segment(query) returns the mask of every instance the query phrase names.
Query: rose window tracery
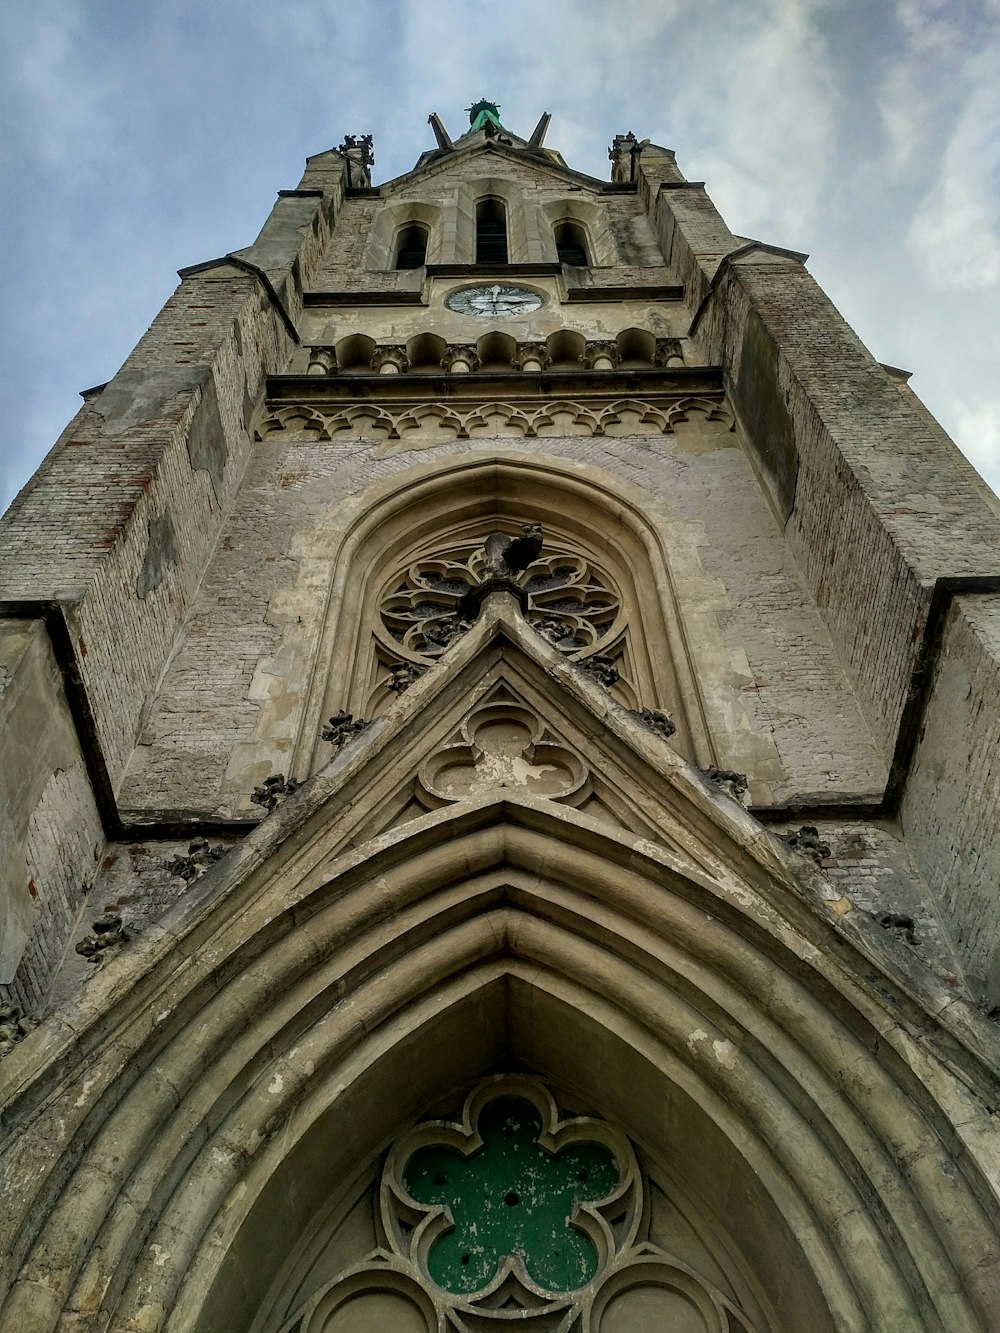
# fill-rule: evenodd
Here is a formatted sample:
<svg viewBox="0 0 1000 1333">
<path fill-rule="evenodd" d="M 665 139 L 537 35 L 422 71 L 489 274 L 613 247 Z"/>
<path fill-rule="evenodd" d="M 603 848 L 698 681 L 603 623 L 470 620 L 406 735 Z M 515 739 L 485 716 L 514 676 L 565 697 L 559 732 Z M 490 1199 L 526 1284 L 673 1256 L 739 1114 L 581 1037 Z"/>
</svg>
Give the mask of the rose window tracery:
<svg viewBox="0 0 1000 1333">
<path fill-rule="evenodd" d="M 379 604 L 381 661 L 389 675 L 405 661 L 430 665 L 471 625 L 462 615 L 462 598 L 482 583 L 489 572 L 482 539 L 474 537 L 432 555 L 419 558 L 402 570 L 384 593 Z M 627 679 L 624 648 L 626 635 L 622 599 L 610 575 L 589 556 L 546 539 L 547 548 L 521 574 L 518 581 L 527 595 L 527 620 L 560 651 L 580 662 L 597 653 L 621 659 L 618 672 Z"/>
</svg>

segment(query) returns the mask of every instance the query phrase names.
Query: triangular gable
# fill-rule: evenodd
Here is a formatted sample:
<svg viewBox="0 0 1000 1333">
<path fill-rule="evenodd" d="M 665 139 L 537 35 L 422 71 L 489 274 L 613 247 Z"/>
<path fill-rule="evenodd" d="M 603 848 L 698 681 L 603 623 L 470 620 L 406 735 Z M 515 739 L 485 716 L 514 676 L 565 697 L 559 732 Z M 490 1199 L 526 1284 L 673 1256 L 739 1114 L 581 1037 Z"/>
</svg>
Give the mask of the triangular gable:
<svg viewBox="0 0 1000 1333">
<path fill-rule="evenodd" d="M 609 182 L 587 175 L 555 162 L 544 149 L 535 149 L 528 146 L 504 145 L 477 133 L 473 141 L 459 140 L 453 150 L 435 150 L 421 157 L 412 170 L 382 183 L 379 188 L 384 196 L 404 188 L 419 179 L 444 173 L 475 155 L 491 156 L 510 161 L 522 167 L 526 166 L 562 185 L 583 186 L 595 192 L 622 191 L 620 186 L 613 187 Z"/>
<path fill-rule="evenodd" d="M 759 1179 L 775 1140 L 794 1158 L 800 1199 L 782 1188 L 768 1204 L 773 1229 L 827 1206 L 856 1219 L 837 1262 L 846 1267 L 878 1234 L 831 1145 L 858 1137 L 854 1099 L 869 1125 L 883 1124 L 888 1158 L 928 1164 L 920 1179 L 942 1176 L 950 1121 L 933 1105 L 935 1135 L 913 1110 L 908 1064 L 927 1066 L 944 1103 L 955 1095 L 957 1066 L 964 1096 L 982 1078 L 975 1047 L 996 1037 L 905 955 L 869 917 L 870 935 L 839 912 L 820 873 L 792 856 L 735 801 L 716 791 L 658 735 L 525 624 L 515 606 L 488 598 L 477 624 L 370 726 L 349 737 L 332 761 L 191 888 L 174 909 L 98 971 L 75 1002 L 28 1036 L 0 1065 L 0 1093 L 14 1130 L 0 1159 L 0 1177 L 15 1182 L 0 1230 L 21 1282 L 9 1304 L 13 1328 L 58 1253 L 67 1272 L 83 1271 L 81 1302 L 137 1268 L 128 1288 L 111 1292 L 121 1327 L 216 1327 L 200 1313 L 210 1284 L 220 1310 L 239 1298 L 255 1309 L 272 1260 L 401 1122 L 418 1116 L 447 1087 L 511 1058 L 602 1100 L 628 1126 L 634 1085 L 657 1112 L 635 1129 L 662 1128 L 659 1109 L 686 1097 L 698 1109 L 691 1145 L 719 1142 L 749 1181 Z M 909 1215 L 940 1202 L 918 1182 L 902 1197 L 868 1167 L 880 1191 L 865 1208 Z M 57 1206 L 35 1242 L 29 1223 L 40 1214 L 18 1183 L 29 1176 Z M 955 1241 L 976 1259 L 994 1239 L 987 1224 Z M 101 1181 L 101 1215 L 77 1211 L 85 1181 Z M 855 1077 L 856 1054 L 876 1040 L 888 1053 Z M 74 1173 L 67 1178 L 59 1153 L 68 1138 L 80 1147 Z M 143 1221 L 135 1222 L 135 1181 L 141 1178 Z M 942 1257 L 922 1236 L 913 1254 Z M 953 1207 L 973 1216 L 968 1189 Z M 853 1308 L 836 1326 L 861 1327 Z M 142 1256 L 128 1247 L 141 1224 Z M 863 1136 L 855 1155 L 875 1160 Z M 78 1296 L 59 1289 L 56 1308 Z M 597 1087 L 604 1068 L 621 1076 Z M 746 1236 L 762 1226 L 756 1207 Z M 803 1224 L 795 1235 L 827 1235 Z"/>
</svg>

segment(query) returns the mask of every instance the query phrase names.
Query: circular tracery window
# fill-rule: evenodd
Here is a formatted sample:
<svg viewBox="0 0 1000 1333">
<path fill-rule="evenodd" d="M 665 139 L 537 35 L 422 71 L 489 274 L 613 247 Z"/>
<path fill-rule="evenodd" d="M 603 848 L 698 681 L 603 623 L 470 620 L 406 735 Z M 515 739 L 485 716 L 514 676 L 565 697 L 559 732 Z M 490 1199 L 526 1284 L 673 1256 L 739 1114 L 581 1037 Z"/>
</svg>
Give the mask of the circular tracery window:
<svg viewBox="0 0 1000 1333">
<path fill-rule="evenodd" d="M 480 583 L 485 568 L 482 541 L 473 539 L 449 548 L 446 552 L 412 562 L 381 598 L 380 616 L 387 635 L 408 653 L 426 662 L 434 661 L 467 626 L 457 618 L 458 606 L 464 592 Z M 529 597 L 529 621 L 564 652 L 574 656 L 585 656 L 620 631 L 621 599 L 609 575 L 581 553 L 558 551 L 544 554 L 527 568 L 521 582 Z"/>
</svg>

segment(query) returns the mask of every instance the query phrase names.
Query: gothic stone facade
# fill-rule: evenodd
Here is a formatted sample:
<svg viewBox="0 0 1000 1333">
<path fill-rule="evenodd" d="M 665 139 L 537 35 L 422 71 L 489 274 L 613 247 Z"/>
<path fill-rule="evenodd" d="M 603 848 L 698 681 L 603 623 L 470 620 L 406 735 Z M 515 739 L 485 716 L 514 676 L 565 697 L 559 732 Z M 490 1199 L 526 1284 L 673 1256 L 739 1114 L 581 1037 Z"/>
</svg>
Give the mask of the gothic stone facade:
<svg viewBox="0 0 1000 1333">
<path fill-rule="evenodd" d="M 988 1333 L 1000 1311 L 1000 892 L 1000 518 L 995 500 L 893 369 L 875 362 L 793 253 L 735 236 L 667 149 L 618 135 L 609 183 L 572 171 L 537 133 L 520 139 L 483 103 L 457 141 L 432 117 L 437 143 L 408 174 L 374 188 L 365 139 L 313 157 L 249 248 L 192 268 L 116 377 L 94 391 L 0 526 L 0 705 L 3 722 L 0 1326 L 23 1333 L 328 1333 L 385 1328 L 477 1333 L 514 1321 L 539 1332 Z"/>
</svg>

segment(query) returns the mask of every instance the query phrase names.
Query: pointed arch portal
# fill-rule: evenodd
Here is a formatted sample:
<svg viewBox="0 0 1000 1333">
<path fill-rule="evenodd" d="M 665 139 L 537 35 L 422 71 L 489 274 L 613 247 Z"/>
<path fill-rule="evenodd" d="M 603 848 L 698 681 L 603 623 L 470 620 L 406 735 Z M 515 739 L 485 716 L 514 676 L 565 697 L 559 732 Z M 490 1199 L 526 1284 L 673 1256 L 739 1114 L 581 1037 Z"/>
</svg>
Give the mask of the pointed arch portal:
<svg viewBox="0 0 1000 1333">
<path fill-rule="evenodd" d="M 30 1205 L 5 1221 L 14 1259 L 0 1314 L 4 1328 L 184 1333 L 305 1327 L 296 1311 L 329 1287 L 352 1243 L 327 1222 L 363 1200 L 390 1145 L 424 1116 L 455 1117 L 470 1086 L 486 1075 L 526 1071 L 577 1113 L 601 1119 L 634 1144 L 645 1173 L 701 1235 L 699 1254 L 671 1257 L 662 1237 L 645 1257 L 660 1287 L 686 1290 L 690 1329 L 723 1327 L 696 1320 L 698 1291 L 715 1291 L 713 1310 L 733 1309 L 729 1327 L 774 1333 L 849 1329 L 987 1331 L 996 1311 L 995 1218 L 966 1111 L 955 1050 L 977 1034 L 946 1026 L 881 969 L 870 939 L 843 929 L 827 883 L 523 624 L 515 610 L 495 606 L 450 653 L 207 876 L 159 926 L 99 972 L 73 1030 L 54 1024 L 6 1060 L 11 1120 L 21 1130 L 4 1157 L 5 1176 Z M 552 750 L 591 734 L 590 782 L 604 804 L 577 808 L 533 789 L 535 768 L 424 811 L 407 804 L 411 782 L 489 689 L 520 709 L 544 708 Z M 589 1306 L 593 1329 L 645 1328 L 648 1293 L 630 1296 L 617 1269 Z M 403 1274 L 385 1300 L 433 1328 L 435 1303 Z M 341 1305 L 306 1333 L 355 1327 Z M 316 1246 L 338 1233 L 342 1249 Z"/>
</svg>

